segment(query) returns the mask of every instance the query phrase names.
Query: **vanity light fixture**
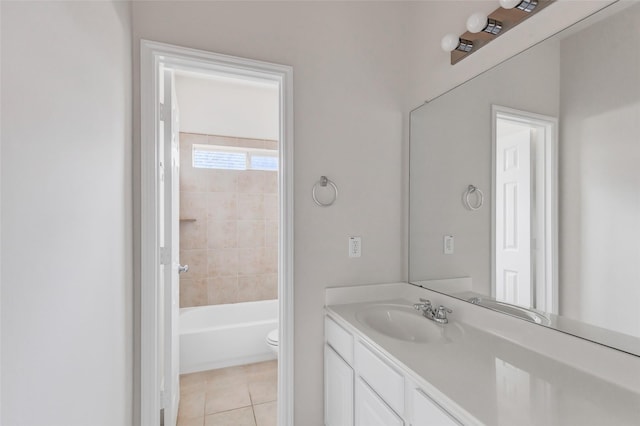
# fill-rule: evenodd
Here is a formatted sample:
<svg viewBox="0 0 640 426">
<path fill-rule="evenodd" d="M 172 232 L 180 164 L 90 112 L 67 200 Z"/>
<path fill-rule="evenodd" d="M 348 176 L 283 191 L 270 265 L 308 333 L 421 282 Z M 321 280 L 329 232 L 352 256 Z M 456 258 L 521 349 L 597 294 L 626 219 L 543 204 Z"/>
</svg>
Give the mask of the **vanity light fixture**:
<svg viewBox="0 0 640 426">
<path fill-rule="evenodd" d="M 502 29 L 502 22 L 492 18 L 489 18 L 485 13 L 479 12 L 473 14 L 468 18 L 466 26 L 467 26 L 467 30 L 471 33 L 475 33 L 484 32 L 494 35 L 499 34 Z"/>
<path fill-rule="evenodd" d="M 498 0 L 501 6 L 488 14 L 480 12 L 472 14 L 467 21 L 467 32 L 458 36 L 454 34 L 448 34 L 442 39 L 441 46 L 444 51 L 450 53 L 450 61 L 452 65 L 474 53 L 495 39 L 555 2 L 557 0 Z"/>
<path fill-rule="evenodd" d="M 470 52 L 473 48 L 473 42 L 459 37 L 454 34 L 447 34 L 442 38 L 441 43 L 441 47 L 444 51 L 449 52 L 456 50 L 463 52 Z"/>
<path fill-rule="evenodd" d="M 530 13 L 535 9 L 538 4 L 538 0 L 499 0 L 501 7 L 505 9 L 511 9 L 516 8 L 525 12 Z"/>
</svg>

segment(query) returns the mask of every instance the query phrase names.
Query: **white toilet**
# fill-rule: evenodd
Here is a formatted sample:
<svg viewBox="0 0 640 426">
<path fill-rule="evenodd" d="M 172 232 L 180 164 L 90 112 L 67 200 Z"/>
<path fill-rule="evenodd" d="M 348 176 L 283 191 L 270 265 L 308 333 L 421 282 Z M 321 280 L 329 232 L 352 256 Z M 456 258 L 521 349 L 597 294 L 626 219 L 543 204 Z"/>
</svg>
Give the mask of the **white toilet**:
<svg viewBox="0 0 640 426">
<path fill-rule="evenodd" d="M 269 347 L 276 355 L 277 356 L 278 355 L 279 337 L 278 329 L 277 328 L 269 332 L 266 338 L 266 342 Z"/>
</svg>

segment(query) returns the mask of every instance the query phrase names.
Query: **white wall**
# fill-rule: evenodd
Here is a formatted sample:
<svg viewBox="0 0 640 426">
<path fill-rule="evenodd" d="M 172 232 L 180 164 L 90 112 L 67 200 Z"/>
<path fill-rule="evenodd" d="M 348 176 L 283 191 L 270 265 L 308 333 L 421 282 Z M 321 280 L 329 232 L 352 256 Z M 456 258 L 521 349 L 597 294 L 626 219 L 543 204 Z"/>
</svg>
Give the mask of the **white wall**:
<svg viewBox="0 0 640 426">
<path fill-rule="evenodd" d="M 182 74 L 176 76 L 176 91 L 180 113 L 180 132 L 248 138 L 279 140 L 279 94 L 277 86 L 273 84 L 219 77 L 196 77 Z"/>
<path fill-rule="evenodd" d="M 132 389 L 131 168 L 131 39 L 130 4 L 115 2 L 1 2 L 2 13 L 2 210 L 2 367 L 2 425 L 99 426 L 130 425 L 132 420 Z"/>
<path fill-rule="evenodd" d="M 563 40 L 561 56 L 561 128 L 560 208 L 560 284 L 560 312 L 564 315 L 606 328 L 640 336 L 640 311 L 636 308 L 640 297 L 640 265 L 638 257 L 640 250 L 640 175 L 637 168 L 640 163 L 640 88 L 637 75 L 640 64 L 640 52 L 627 46 L 640 44 L 640 7 L 636 6 Z M 627 65 L 611 67 L 611 63 Z M 605 306 L 616 306 L 612 310 Z"/>
<path fill-rule="evenodd" d="M 491 132 L 491 104 L 557 117 L 559 110 L 559 42 L 553 42 L 538 46 L 440 97 L 412 113 L 411 136 L 411 170 L 410 277 L 411 281 L 468 276 L 472 277 L 473 291 L 490 295 L 491 229 L 491 207 L 493 200 L 491 186 L 492 147 Z M 476 211 L 469 211 L 463 206 L 462 195 L 470 183 L 476 186 L 484 192 L 484 206 Z M 455 239 L 455 252 L 451 255 L 443 254 L 443 235 L 453 235 Z"/>
<path fill-rule="evenodd" d="M 295 424 L 314 426 L 323 424 L 322 361 L 324 288 L 328 286 L 395 281 L 403 278 L 404 258 L 402 179 L 403 113 L 408 110 L 405 101 L 407 82 L 407 3 L 356 2 L 135 2 L 133 6 L 134 45 L 136 58 L 140 38 L 186 46 L 226 54 L 289 65 L 294 68 L 295 243 Z M 321 175 L 326 175 L 338 185 L 341 196 L 332 208 L 319 208 L 311 200 L 311 188 Z M 347 255 L 349 235 L 362 235 L 362 258 L 350 259 Z"/>
</svg>

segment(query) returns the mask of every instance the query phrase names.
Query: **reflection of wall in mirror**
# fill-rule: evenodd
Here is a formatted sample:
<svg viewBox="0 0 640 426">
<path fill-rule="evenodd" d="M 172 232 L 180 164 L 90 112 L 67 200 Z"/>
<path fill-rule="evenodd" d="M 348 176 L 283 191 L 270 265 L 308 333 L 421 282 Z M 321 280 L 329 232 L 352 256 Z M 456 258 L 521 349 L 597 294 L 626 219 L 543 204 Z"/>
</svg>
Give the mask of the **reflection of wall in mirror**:
<svg viewBox="0 0 640 426">
<path fill-rule="evenodd" d="M 411 243 L 410 253 L 411 281 L 459 276 L 471 276 L 473 281 L 473 292 L 490 295 L 491 223 L 491 105 L 495 104 L 556 117 L 559 111 L 559 50 L 557 41 L 550 41 L 535 47 L 426 105 L 412 114 L 411 139 L 411 181 L 420 184 L 411 186 Z M 461 204 L 461 195 L 470 183 L 477 186 L 485 192 L 484 208 L 470 212 Z M 442 235 L 455 235 L 457 249 L 453 255 L 444 255 L 442 248 Z"/>
<path fill-rule="evenodd" d="M 640 66 L 640 31 L 640 6 L 635 6 L 564 39 L 561 44 L 561 102 L 559 195 L 560 199 L 560 314 L 602 327 L 640 336 L 640 208 L 640 86 L 637 79 Z"/>
</svg>

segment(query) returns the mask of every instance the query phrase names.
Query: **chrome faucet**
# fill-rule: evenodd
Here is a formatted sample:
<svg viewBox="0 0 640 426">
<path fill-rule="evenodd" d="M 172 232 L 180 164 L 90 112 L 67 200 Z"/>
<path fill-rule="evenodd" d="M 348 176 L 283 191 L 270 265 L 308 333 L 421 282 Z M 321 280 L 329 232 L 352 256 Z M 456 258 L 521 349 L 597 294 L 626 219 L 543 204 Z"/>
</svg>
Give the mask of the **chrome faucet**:
<svg viewBox="0 0 640 426">
<path fill-rule="evenodd" d="M 429 299 L 419 298 L 421 303 L 417 303 L 413 305 L 414 309 L 421 310 L 424 317 L 435 322 L 440 324 L 444 324 L 448 323 L 447 313 L 452 313 L 452 310 L 442 305 L 434 309 Z"/>
</svg>

